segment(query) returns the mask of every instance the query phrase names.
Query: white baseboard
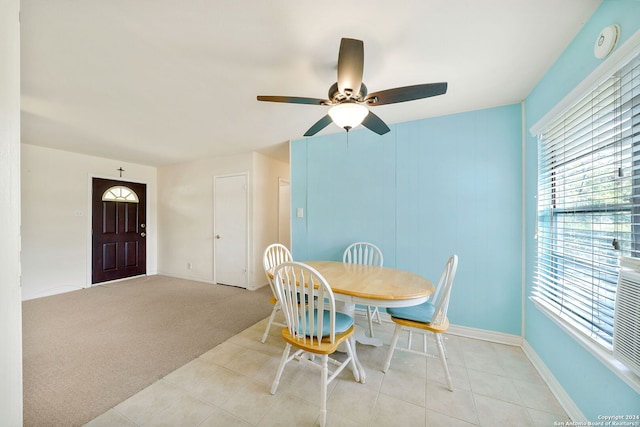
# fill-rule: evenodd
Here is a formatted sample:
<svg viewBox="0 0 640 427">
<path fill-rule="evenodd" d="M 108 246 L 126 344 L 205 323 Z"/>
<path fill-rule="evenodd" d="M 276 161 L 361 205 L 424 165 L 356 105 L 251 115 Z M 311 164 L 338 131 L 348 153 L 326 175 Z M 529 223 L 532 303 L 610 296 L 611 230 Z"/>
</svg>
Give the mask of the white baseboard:
<svg viewBox="0 0 640 427">
<path fill-rule="evenodd" d="M 80 290 L 85 288 L 76 286 L 61 286 L 40 291 L 34 294 L 22 294 L 22 301 L 26 301 L 34 299 L 56 295 L 60 294 Z"/>
<path fill-rule="evenodd" d="M 502 344 L 521 347 L 523 340 L 521 336 L 486 330 L 455 325 L 450 325 L 449 327 L 448 334 L 487 341 Z"/>
<path fill-rule="evenodd" d="M 448 334 L 513 346 L 521 347 L 525 355 L 531 362 L 556 398 L 561 406 L 567 414 L 571 421 L 578 422 L 588 422 L 586 418 L 538 355 L 523 337 L 515 335 L 480 329 L 456 325 L 450 325 Z M 356 307 L 356 315 L 367 317 L 365 308 Z M 380 314 L 382 322 L 391 322 L 390 317 L 387 313 L 381 312 Z"/>
<path fill-rule="evenodd" d="M 450 325 L 448 333 L 454 335 L 467 337 L 497 343 L 521 347 L 524 353 L 534 366 L 571 420 L 575 422 L 587 422 L 587 419 L 541 359 L 523 337 L 519 336 L 455 325 Z"/>
<path fill-rule="evenodd" d="M 521 347 L 523 342 L 523 340 L 521 336 L 486 330 L 455 325 L 450 325 L 449 327 L 448 334 L 481 340 L 490 342 Z M 359 316 L 367 317 L 366 308 L 357 306 L 354 313 Z M 390 316 L 385 312 L 380 312 L 381 321 L 386 322 L 391 322 Z"/>
<path fill-rule="evenodd" d="M 159 271 L 157 275 L 165 276 L 178 279 L 188 280 L 205 283 L 210 284 L 215 284 L 212 280 L 195 276 L 191 276 L 171 273 Z"/>
<path fill-rule="evenodd" d="M 571 420 L 575 422 L 584 422 L 586 426 L 587 419 L 564 389 L 534 350 L 525 339 L 521 347 L 523 351 L 539 373 Z"/>
<path fill-rule="evenodd" d="M 178 279 L 189 280 L 209 284 L 217 284 L 213 280 L 194 276 L 190 276 L 170 273 L 163 272 L 159 272 L 156 274 L 160 275 Z M 265 283 L 249 285 L 245 289 L 253 291 L 257 290 L 269 284 L 265 282 Z"/>
</svg>

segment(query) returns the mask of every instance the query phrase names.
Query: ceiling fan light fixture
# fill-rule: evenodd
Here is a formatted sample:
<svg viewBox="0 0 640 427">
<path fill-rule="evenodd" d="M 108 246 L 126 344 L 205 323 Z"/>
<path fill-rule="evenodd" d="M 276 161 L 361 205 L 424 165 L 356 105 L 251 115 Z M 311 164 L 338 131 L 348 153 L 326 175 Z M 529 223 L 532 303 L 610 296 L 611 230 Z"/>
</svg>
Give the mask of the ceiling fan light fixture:
<svg viewBox="0 0 640 427">
<path fill-rule="evenodd" d="M 345 102 L 334 106 L 329 109 L 328 114 L 336 125 L 347 130 L 347 131 L 360 125 L 367 115 L 368 115 L 369 111 L 365 106 L 352 102 Z"/>
</svg>

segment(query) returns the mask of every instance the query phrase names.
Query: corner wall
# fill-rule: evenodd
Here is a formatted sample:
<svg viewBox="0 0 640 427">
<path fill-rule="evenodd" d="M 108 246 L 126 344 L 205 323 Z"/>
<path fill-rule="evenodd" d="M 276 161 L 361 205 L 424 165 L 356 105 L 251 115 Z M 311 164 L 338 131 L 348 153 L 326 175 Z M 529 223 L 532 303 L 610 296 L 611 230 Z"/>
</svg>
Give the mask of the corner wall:
<svg viewBox="0 0 640 427">
<path fill-rule="evenodd" d="M 253 236 L 251 240 L 253 257 L 253 268 L 256 272 L 255 277 L 256 288 L 268 284 L 263 271 L 263 256 L 265 248 L 273 243 L 278 243 L 279 205 L 279 178 L 289 179 L 290 169 L 288 164 L 257 153 L 253 153 L 254 178 L 253 183 L 254 217 Z"/>
<path fill-rule="evenodd" d="M 262 267 L 262 253 L 268 244 L 277 241 L 277 203 L 278 177 L 289 177 L 289 165 L 258 153 L 248 153 L 232 156 L 212 158 L 160 167 L 158 172 L 159 198 L 159 233 L 161 237 L 159 244 L 159 273 L 213 284 L 214 278 L 213 202 L 213 184 L 215 176 L 226 175 L 237 173 L 248 173 L 251 192 L 249 204 L 249 256 L 248 289 L 255 289 L 267 284 Z"/>
<path fill-rule="evenodd" d="M 0 416 L 3 424 L 9 426 L 21 426 L 23 418 L 22 355 L 22 334 L 20 274 L 20 75 L 20 33 L 19 16 L 20 2 L 16 0 L 0 1 L 0 57 L 2 61 L 0 68 L 0 204 L 0 278 L 0 355 Z"/>
</svg>

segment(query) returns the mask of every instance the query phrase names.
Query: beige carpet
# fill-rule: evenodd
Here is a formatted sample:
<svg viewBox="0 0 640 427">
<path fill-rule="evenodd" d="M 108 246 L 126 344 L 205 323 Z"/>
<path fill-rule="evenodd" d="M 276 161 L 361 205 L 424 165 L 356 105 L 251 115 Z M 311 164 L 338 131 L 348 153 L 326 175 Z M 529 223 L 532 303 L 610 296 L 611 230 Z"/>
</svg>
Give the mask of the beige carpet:
<svg viewBox="0 0 640 427">
<path fill-rule="evenodd" d="M 269 302 L 270 291 L 268 286 L 255 291 L 220 285 L 213 285 L 161 276 L 151 276 L 98 286 L 87 289 L 23 302 L 24 427 L 80 426 L 225 340 L 268 316 L 272 308 Z"/>
</svg>

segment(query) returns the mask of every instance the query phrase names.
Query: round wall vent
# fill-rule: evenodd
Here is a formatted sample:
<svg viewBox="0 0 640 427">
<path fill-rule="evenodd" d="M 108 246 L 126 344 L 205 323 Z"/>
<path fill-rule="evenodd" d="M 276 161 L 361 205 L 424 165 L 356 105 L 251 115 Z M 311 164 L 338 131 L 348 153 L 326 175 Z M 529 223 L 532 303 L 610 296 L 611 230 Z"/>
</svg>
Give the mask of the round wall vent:
<svg viewBox="0 0 640 427">
<path fill-rule="evenodd" d="M 604 28 L 600 33 L 597 38 L 594 47 L 594 53 L 595 57 L 600 59 L 604 58 L 610 54 L 616 46 L 619 38 L 620 32 L 620 25 L 614 24 Z"/>
</svg>

